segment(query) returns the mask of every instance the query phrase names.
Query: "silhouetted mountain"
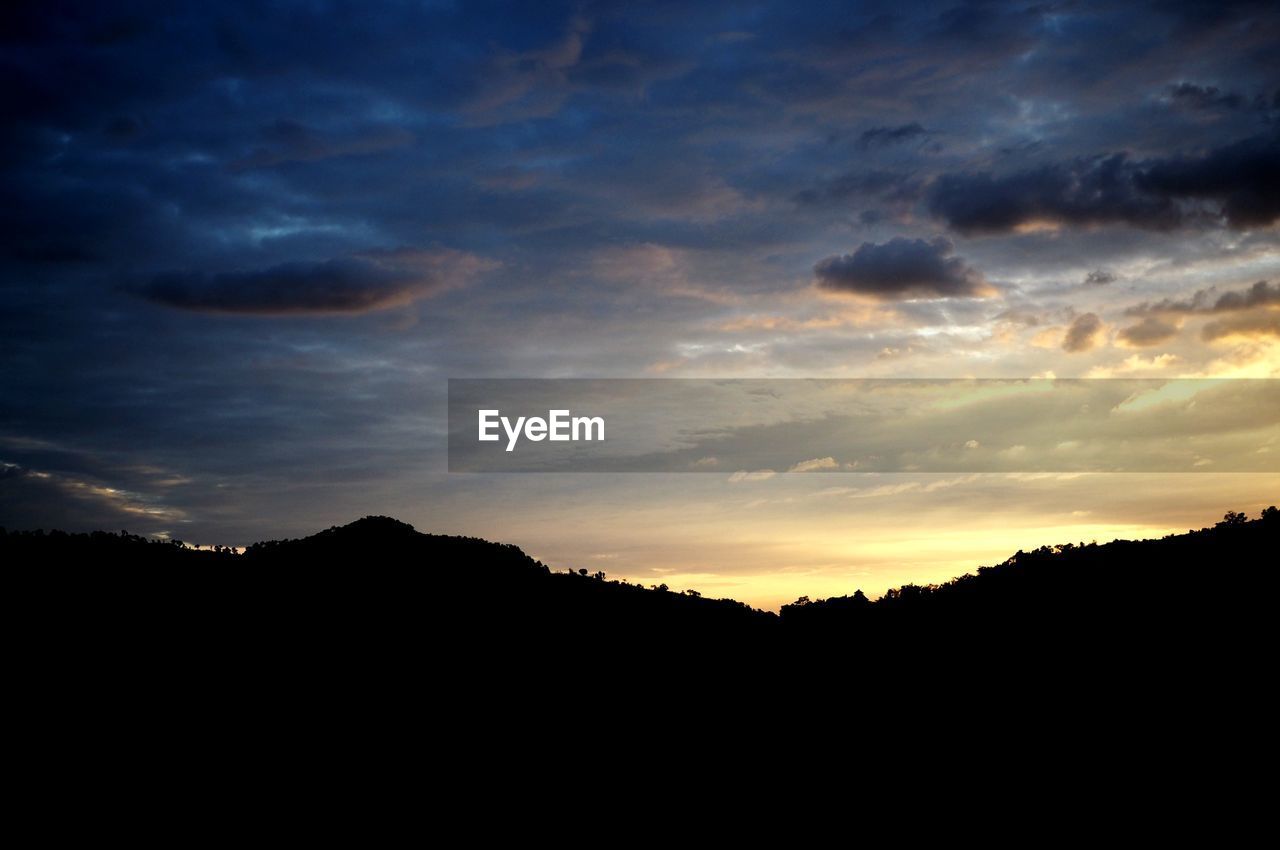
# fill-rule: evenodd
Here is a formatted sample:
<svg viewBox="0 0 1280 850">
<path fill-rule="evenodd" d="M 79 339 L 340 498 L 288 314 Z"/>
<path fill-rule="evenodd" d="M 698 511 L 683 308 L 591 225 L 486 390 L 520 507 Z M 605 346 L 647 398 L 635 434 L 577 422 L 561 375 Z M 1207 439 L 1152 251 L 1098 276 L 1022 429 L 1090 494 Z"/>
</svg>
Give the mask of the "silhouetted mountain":
<svg viewBox="0 0 1280 850">
<path fill-rule="evenodd" d="M 1272 580 L 1269 568 L 1280 534 L 1280 512 L 1272 506 L 1255 522 L 1233 511 L 1214 527 L 1153 540 L 1045 546 L 1030 552 L 1019 551 L 1004 562 L 938 585 L 897 587 L 873 602 L 861 594 L 816 601 L 803 599 L 781 608 L 782 621 L 790 628 L 806 631 L 896 627 L 913 629 L 1019 623 L 1028 628 L 1149 624 L 1156 621 L 1189 625 L 1212 613 L 1226 613 L 1243 605 L 1242 593 L 1265 592 Z"/>
<path fill-rule="evenodd" d="M 94 676 L 112 659 L 128 658 L 137 669 L 235 668 L 238 679 L 272 687 L 341 670 L 350 678 L 376 680 L 529 677 L 543 681 L 580 681 L 582 677 L 704 675 L 770 677 L 849 675 L 855 666 L 872 676 L 937 675 L 980 667 L 1010 671 L 1065 664 L 1115 673 L 1132 665 L 1227 670 L 1269 640 L 1275 545 L 1280 534 L 1280 513 L 1272 507 L 1254 522 L 1234 513 L 1212 528 L 1150 541 L 1044 547 L 937 586 L 904 586 L 872 601 L 861 595 L 792 603 L 777 616 L 734 602 L 608 580 L 603 573 L 553 571 L 515 547 L 471 538 L 429 535 L 388 517 L 369 517 L 301 539 L 258 542 L 243 552 L 198 550 L 121 533 L 0 532 L 0 552 L 10 593 L 61 657 L 82 659 Z"/>
</svg>

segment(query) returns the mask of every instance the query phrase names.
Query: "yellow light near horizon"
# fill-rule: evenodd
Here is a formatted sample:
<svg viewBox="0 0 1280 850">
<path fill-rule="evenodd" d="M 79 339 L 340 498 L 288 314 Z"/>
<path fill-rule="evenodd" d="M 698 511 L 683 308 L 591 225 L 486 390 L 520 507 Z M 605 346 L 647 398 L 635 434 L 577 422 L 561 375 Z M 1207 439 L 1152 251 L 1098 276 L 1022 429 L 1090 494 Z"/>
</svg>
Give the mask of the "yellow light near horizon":
<svg viewBox="0 0 1280 850">
<path fill-rule="evenodd" d="M 905 533 L 901 538 L 851 542 L 834 538 L 815 542 L 810 552 L 791 550 L 791 555 L 804 565 L 777 564 L 777 570 L 745 575 L 731 575 L 696 569 L 669 571 L 658 578 L 637 579 L 633 583 L 666 585 L 673 591 L 692 589 L 709 598 L 731 598 L 772 612 L 803 596 L 815 599 L 849 595 L 860 589 L 870 598 L 882 596 L 887 590 L 907 584 L 937 584 L 1000 563 L 1020 550 L 1029 551 L 1045 545 L 1103 543 L 1119 539 L 1154 539 L 1188 530 L 1165 526 L 1084 522 L 1048 525 L 1030 524 L 1017 528 L 952 529 L 923 535 Z"/>
</svg>

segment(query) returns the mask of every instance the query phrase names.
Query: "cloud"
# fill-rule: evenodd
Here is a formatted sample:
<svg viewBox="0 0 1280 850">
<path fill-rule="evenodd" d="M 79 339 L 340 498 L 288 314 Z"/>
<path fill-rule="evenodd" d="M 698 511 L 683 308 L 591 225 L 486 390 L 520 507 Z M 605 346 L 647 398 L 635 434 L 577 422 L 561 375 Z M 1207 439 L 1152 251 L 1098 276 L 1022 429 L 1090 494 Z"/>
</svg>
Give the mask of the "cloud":
<svg viewBox="0 0 1280 850">
<path fill-rule="evenodd" d="M 1214 312 L 1218 312 L 1251 309 L 1256 307 L 1280 304 L 1280 285 L 1272 286 L 1266 281 L 1257 281 L 1247 290 L 1243 292 L 1226 292 L 1217 299 L 1212 308 Z"/>
<path fill-rule="evenodd" d="M 1222 223 L 1237 229 L 1271 225 L 1280 215 L 1280 135 L 1253 137 L 1194 156 L 1133 161 L 1124 153 L 1085 157 L 999 176 L 989 172 L 944 174 L 935 181 L 928 195 L 929 211 L 956 231 L 967 234 L 1011 232 L 1041 226 L 1090 227 L 1109 224 L 1125 224 L 1140 228 L 1168 231 L 1193 223 Z"/>
<path fill-rule="evenodd" d="M 1168 198 L 1143 196 L 1134 186 L 1132 165 L 1124 153 L 1100 157 L 1088 157 L 997 177 L 989 172 L 942 175 L 933 185 L 927 198 L 930 211 L 956 231 L 967 234 L 1010 232 L 1036 226 L 1066 226 L 1087 227 L 1105 224 L 1124 223 L 1161 230 L 1174 229 L 1181 221 L 1180 211 Z"/>
<path fill-rule="evenodd" d="M 800 462 L 789 468 L 787 472 L 794 473 L 832 470 L 840 468 L 838 462 L 831 456 L 817 458 Z"/>
<path fill-rule="evenodd" d="M 861 149 L 866 150 L 891 146 L 929 135 L 929 131 L 916 122 L 897 126 L 875 127 L 864 132 L 858 137 L 857 146 Z"/>
<path fill-rule="evenodd" d="M 1093 313 L 1086 313 L 1076 318 L 1068 328 L 1062 343 L 1063 350 L 1072 353 L 1084 352 L 1094 348 L 1097 342 L 1097 338 L 1103 326 L 1099 317 Z"/>
<path fill-rule="evenodd" d="M 1106 379 L 1132 375 L 1157 373 L 1169 368 L 1181 361 L 1175 354 L 1163 353 L 1144 360 L 1139 354 L 1132 354 L 1120 363 L 1109 366 L 1096 366 L 1090 369 L 1084 377 Z"/>
<path fill-rule="evenodd" d="M 768 480 L 776 475 L 775 470 L 765 469 L 753 471 L 740 470 L 734 473 L 727 479 L 729 483 L 735 483 L 750 482 Z"/>
<path fill-rule="evenodd" d="M 201 312 L 259 315 L 319 315 L 356 314 L 402 306 L 442 291 L 471 274 L 492 266 L 480 258 L 461 252 L 402 249 L 318 262 L 292 262 L 257 270 L 214 273 L 192 272 L 173 272 L 157 275 L 135 292 L 143 298 L 168 307 Z"/>
<path fill-rule="evenodd" d="M 1126 309 L 1126 315 L 1139 316 L 1161 313 L 1211 313 L 1241 311 L 1280 304 L 1280 285 L 1273 286 L 1266 281 L 1258 281 L 1246 290 L 1225 292 L 1214 298 L 1216 290 L 1211 288 L 1199 290 L 1188 299 L 1166 299 L 1156 302 L 1145 302 Z"/>
<path fill-rule="evenodd" d="M 1117 278 L 1115 274 L 1105 269 L 1098 269 L 1088 273 L 1084 280 L 1084 284 L 1090 286 L 1098 286 L 1107 285 L 1113 283 Z"/>
<path fill-rule="evenodd" d="M 1165 321 L 1157 316 L 1148 316 L 1140 322 L 1120 330 L 1118 336 L 1121 341 L 1128 345 L 1135 347 L 1146 347 L 1160 344 L 1176 336 L 1179 328 L 1175 325 Z"/>
<path fill-rule="evenodd" d="M 1135 182 L 1141 190 L 1155 195 L 1188 200 L 1202 200 L 1219 204 L 1222 216 L 1231 227 L 1243 228 L 1269 225 L 1280 217 L 1280 133 L 1270 137 L 1256 137 L 1215 149 L 1201 156 L 1153 161 L 1136 174 Z"/>
<path fill-rule="evenodd" d="M 1232 110 L 1245 106 L 1247 102 L 1243 96 L 1232 92 L 1224 92 L 1215 86 L 1201 86 L 1187 82 L 1183 82 L 1168 87 L 1168 96 L 1171 103 L 1180 108 L 1195 110 L 1219 109 Z"/>
<path fill-rule="evenodd" d="M 896 237 L 884 244 L 864 243 L 852 254 L 829 256 L 813 267 L 819 286 L 826 290 L 863 295 L 882 300 L 897 300 L 920 298 L 984 297 L 995 293 L 981 274 L 952 253 L 954 245 L 944 237 L 928 240 Z"/>
<path fill-rule="evenodd" d="M 153 497 L 104 483 L 90 477 L 37 469 L 0 461 L 0 516 L 10 528 L 39 528 L 50 515 L 58 516 L 60 527 L 68 530 L 124 527 L 139 523 L 150 524 L 150 529 L 186 519 L 184 512 Z"/>
<path fill-rule="evenodd" d="M 592 30 L 592 22 L 580 15 L 575 15 L 568 22 L 560 37 L 544 47 L 518 52 L 499 49 L 486 68 L 480 90 L 464 110 L 478 123 L 546 116 L 558 111 L 571 89 L 570 72 L 581 61 L 586 41 Z"/>
<path fill-rule="evenodd" d="M 1207 324 L 1202 331 L 1204 341 L 1214 341 L 1232 336 L 1249 337 L 1280 337 L 1280 311 L 1267 310 L 1263 312 L 1247 313 L 1218 320 Z"/>
</svg>

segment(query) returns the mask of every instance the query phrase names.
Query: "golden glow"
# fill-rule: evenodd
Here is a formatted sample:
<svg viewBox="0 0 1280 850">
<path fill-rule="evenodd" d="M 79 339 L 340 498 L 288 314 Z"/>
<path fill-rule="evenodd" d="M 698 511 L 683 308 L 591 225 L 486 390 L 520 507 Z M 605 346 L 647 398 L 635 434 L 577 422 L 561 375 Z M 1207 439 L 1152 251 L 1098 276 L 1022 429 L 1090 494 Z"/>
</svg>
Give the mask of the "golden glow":
<svg viewBox="0 0 1280 850">
<path fill-rule="evenodd" d="M 909 475 L 887 482 L 876 476 L 853 474 L 781 475 L 733 484 L 713 474 L 654 476 L 643 496 L 627 497 L 626 488 L 599 490 L 590 476 L 573 476 L 585 489 L 571 502 L 532 508 L 489 537 L 519 544 L 555 569 L 583 568 L 646 586 L 664 584 L 676 592 L 692 588 L 709 597 L 728 597 L 773 610 L 802 596 L 818 598 L 851 594 L 859 588 L 872 597 L 906 583 L 937 583 L 1042 545 L 1159 537 L 1213 524 L 1228 510 L 1242 510 L 1252 516 L 1280 500 L 1280 474 L 1156 473 L 1148 474 Z M 537 476 L 511 476 L 517 488 L 535 493 L 547 485 Z M 574 535 L 565 535 L 557 518 L 568 509 L 578 518 Z M 1213 564 L 1205 565 L 1205 579 L 1211 583 Z"/>
</svg>

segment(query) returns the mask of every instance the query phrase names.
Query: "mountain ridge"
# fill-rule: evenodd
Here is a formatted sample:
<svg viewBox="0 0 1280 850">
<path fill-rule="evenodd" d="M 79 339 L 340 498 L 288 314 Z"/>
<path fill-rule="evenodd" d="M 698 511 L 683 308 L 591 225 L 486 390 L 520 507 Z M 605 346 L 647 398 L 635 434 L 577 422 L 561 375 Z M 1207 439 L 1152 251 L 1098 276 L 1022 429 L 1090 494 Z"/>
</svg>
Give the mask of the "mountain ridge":
<svg viewBox="0 0 1280 850">
<path fill-rule="evenodd" d="M 388 517 L 370 517 L 294 540 L 265 541 L 244 550 L 198 550 L 130 535 L 0 531 L 0 570 L 31 685 L 93 693 L 208 699 L 211 686 L 237 699 L 332 700 L 408 707 L 445 699 L 478 716 L 543 694 L 567 711 L 608 699 L 642 700 L 656 711 L 669 711 L 693 693 L 744 703 L 823 702 L 843 706 L 853 688 L 921 711 L 944 695 L 983 692 L 985 701 L 1053 697 L 1071 689 L 1076 702 L 1108 693 L 1197 689 L 1202 696 L 1262 688 L 1272 646 L 1276 574 L 1269 566 L 1280 538 L 1280 511 L 1270 508 L 1254 521 L 1233 513 L 1211 528 L 1151 541 L 1044 547 L 936 586 L 906 585 L 874 601 L 854 596 L 792 603 L 774 615 L 737 602 L 607 580 L 602 573 L 555 572 L 511 544 L 425 534 Z"/>
<path fill-rule="evenodd" d="M 9 531 L 0 526 L 0 549 L 10 563 L 42 559 L 52 551 L 65 558 L 96 556 L 112 561 L 126 557 L 136 565 L 187 563 L 195 565 L 300 566 L 298 559 L 307 558 L 312 566 L 332 566 L 338 558 L 360 557 L 363 562 L 389 555 L 393 562 L 405 555 L 430 555 L 433 561 L 454 558 L 486 558 L 485 569 L 498 571 L 508 580 L 522 568 L 548 576 L 564 576 L 649 594 L 660 593 L 708 602 L 730 603 L 762 615 L 772 614 L 731 599 L 704 598 L 697 591 L 672 592 L 664 585 L 645 586 L 621 580 L 606 580 L 606 573 L 581 570 L 554 571 L 515 545 L 478 538 L 418 531 L 413 525 L 385 515 L 368 515 L 342 525 L 335 525 L 304 537 L 263 540 L 237 551 L 229 547 L 190 547 L 179 540 L 162 540 L 119 532 Z M 1017 568 L 1037 564 L 1042 568 L 1057 561 L 1080 563 L 1083 557 L 1131 547 L 1205 545 L 1228 533 L 1264 533 L 1280 529 L 1280 511 L 1272 505 L 1254 521 L 1232 510 L 1215 526 L 1143 540 L 1118 539 L 1104 543 L 1045 545 L 1030 552 L 1020 551 L 998 564 L 982 567 L 940 583 L 922 585 L 907 583 L 871 600 L 859 589 L 847 596 L 812 600 L 805 596 L 781 608 L 779 619 L 813 620 L 816 612 L 846 612 L 908 607 L 962 595 Z"/>
</svg>

